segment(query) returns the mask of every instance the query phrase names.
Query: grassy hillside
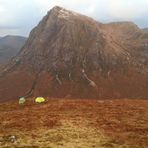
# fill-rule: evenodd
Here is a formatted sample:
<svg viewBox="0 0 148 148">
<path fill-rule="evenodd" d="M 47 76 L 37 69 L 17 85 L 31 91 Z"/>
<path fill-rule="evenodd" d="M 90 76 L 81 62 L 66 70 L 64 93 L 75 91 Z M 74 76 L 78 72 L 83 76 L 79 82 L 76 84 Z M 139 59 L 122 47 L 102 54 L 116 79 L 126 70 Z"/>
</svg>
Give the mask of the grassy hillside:
<svg viewBox="0 0 148 148">
<path fill-rule="evenodd" d="M 91 100 L 85 100 L 51 99 L 43 104 L 38 104 L 34 103 L 33 99 L 30 99 L 25 105 L 19 106 L 17 102 L 11 102 L 3 104 L 0 104 L 0 144 L 2 148 L 4 147 L 25 148 L 81 148 L 133 148 L 145 148 L 148 144 L 148 101 L 144 100 L 107 100 L 103 101 Z"/>
</svg>

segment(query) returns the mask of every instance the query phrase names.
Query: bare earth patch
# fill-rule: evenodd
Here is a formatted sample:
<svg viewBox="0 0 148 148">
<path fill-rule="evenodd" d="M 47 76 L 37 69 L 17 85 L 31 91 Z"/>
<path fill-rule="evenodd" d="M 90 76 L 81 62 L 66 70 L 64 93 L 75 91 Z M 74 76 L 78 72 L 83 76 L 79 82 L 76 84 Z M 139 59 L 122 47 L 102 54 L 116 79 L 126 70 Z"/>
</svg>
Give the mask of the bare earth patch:
<svg viewBox="0 0 148 148">
<path fill-rule="evenodd" d="M 128 99 L 118 100 L 96 100 L 64 99 L 48 99 L 46 103 L 42 104 L 38 104 L 34 103 L 33 99 L 29 99 L 25 105 L 19 106 L 17 102 L 9 102 L 4 104 L 0 104 L 0 147 L 3 148 L 146 148 L 148 145 L 148 100 L 132 100 Z"/>
</svg>

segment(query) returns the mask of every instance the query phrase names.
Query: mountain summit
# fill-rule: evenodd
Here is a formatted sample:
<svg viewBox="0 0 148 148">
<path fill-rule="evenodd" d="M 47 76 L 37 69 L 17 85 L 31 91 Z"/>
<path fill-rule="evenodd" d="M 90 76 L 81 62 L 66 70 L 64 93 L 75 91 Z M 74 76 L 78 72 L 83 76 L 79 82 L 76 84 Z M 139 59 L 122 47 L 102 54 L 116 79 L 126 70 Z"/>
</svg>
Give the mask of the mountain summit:
<svg viewBox="0 0 148 148">
<path fill-rule="evenodd" d="M 97 98 L 126 98 L 124 97 L 133 98 L 144 98 L 148 97 L 148 73 L 148 34 L 139 29 L 136 25 L 130 22 L 126 22 L 103 24 L 94 20 L 91 18 L 65 9 L 60 7 L 56 6 L 47 13 L 47 14 L 36 27 L 32 30 L 26 43 L 16 57 L 12 59 L 6 67 L 0 72 L 0 97 L 6 99 L 14 99 L 23 96 L 37 96 L 62 97 Z"/>
</svg>

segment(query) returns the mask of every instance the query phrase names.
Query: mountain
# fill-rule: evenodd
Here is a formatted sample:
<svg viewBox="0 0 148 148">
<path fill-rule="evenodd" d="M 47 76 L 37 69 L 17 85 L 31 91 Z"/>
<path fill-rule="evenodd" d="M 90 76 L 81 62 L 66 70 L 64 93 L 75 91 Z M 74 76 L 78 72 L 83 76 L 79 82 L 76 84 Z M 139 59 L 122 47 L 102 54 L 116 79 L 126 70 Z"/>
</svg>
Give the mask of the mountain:
<svg viewBox="0 0 148 148">
<path fill-rule="evenodd" d="M 60 7 L 56 6 L 47 13 L 47 14 L 31 32 L 28 39 L 23 47 L 16 57 L 12 59 L 4 69 L 0 72 L 0 96 L 3 100 L 16 99 L 22 96 L 42 96 L 66 98 L 144 98 L 148 97 L 148 40 L 148 34 L 144 32 L 131 22 L 116 22 L 107 24 L 103 24 L 88 17 L 65 9 Z"/>
<path fill-rule="evenodd" d="M 4 37 L 0 37 L 0 64 L 5 63 L 18 53 L 18 52 L 22 47 L 25 43 L 26 39 L 25 37 L 17 36 L 12 36 L 8 35 Z"/>
</svg>

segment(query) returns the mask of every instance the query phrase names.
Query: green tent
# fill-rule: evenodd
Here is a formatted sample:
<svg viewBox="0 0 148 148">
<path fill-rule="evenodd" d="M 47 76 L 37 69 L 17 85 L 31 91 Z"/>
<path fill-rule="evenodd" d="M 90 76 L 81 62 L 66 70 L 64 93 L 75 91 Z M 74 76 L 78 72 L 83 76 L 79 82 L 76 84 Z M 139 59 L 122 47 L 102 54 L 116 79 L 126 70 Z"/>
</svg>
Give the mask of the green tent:
<svg viewBox="0 0 148 148">
<path fill-rule="evenodd" d="M 19 104 L 24 104 L 26 101 L 27 100 L 23 97 L 22 97 L 20 98 L 19 99 Z"/>
</svg>

